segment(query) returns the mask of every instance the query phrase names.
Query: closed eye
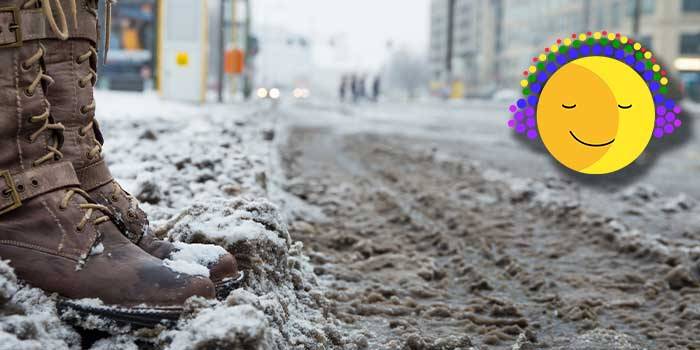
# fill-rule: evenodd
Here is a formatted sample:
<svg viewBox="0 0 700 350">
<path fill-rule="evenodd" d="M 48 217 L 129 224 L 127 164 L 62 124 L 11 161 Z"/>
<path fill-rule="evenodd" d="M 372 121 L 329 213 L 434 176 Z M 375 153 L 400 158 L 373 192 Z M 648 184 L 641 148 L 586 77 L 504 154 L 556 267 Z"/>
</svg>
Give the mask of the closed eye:
<svg viewBox="0 0 700 350">
<path fill-rule="evenodd" d="M 630 104 L 625 106 L 621 105 L 618 105 L 619 108 L 624 109 L 629 109 L 633 106 Z"/>
<path fill-rule="evenodd" d="M 576 104 L 569 105 L 563 104 L 562 103 L 562 107 L 566 109 L 572 109 L 576 107 Z"/>
</svg>

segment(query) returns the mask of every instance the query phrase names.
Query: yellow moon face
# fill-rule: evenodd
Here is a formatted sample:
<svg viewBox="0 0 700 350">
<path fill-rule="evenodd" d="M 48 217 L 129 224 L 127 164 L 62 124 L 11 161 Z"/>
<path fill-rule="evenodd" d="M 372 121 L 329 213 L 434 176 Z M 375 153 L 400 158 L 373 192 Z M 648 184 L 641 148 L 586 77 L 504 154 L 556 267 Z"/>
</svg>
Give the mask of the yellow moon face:
<svg viewBox="0 0 700 350">
<path fill-rule="evenodd" d="M 654 100 L 651 93 L 641 76 L 626 64 L 608 57 L 585 57 L 571 62 L 558 69 L 544 86 L 537 107 L 537 119 L 538 131 L 549 153 L 562 164 L 571 169 L 585 174 L 603 174 L 615 172 L 629 165 L 641 155 L 651 139 L 655 120 Z"/>
</svg>

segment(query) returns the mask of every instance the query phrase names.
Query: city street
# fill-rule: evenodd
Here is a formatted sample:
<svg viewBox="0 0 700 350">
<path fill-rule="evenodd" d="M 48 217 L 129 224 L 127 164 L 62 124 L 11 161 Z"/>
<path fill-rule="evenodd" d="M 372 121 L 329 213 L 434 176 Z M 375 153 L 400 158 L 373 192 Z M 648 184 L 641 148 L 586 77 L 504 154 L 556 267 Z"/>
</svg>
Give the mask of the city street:
<svg viewBox="0 0 700 350">
<path fill-rule="evenodd" d="M 371 348 L 458 348 L 472 344 L 504 350 L 530 341 L 539 348 L 584 349 L 698 348 L 700 338 L 685 329 L 698 324 L 697 241 L 700 235 L 700 221 L 694 199 L 700 191 L 692 176 L 700 166 L 697 140 L 665 153 L 652 167 L 637 167 L 626 177 L 582 185 L 556 166 L 546 154 L 529 149 L 513 138 L 504 123 L 503 103 L 474 101 L 447 106 L 435 103 L 346 106 L 313 105 L 284 106 L 268 111 L 277 124 L 281 171 L 275 178 L 285 195 L 276 194 L 291 221 L 290 234 L 303 241 L 329 298 L 339 304 L 333 313 L 352 328 L 367 333 Z"/>
</svg>

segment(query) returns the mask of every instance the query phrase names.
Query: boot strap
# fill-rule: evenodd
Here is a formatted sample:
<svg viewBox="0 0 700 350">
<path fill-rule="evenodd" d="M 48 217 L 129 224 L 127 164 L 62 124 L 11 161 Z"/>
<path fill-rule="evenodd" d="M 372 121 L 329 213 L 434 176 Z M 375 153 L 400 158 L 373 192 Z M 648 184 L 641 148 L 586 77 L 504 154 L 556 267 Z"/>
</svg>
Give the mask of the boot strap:
<svg viewBox="0 0 700 350">
<path fill-rule="evenodd" d="M 41 8 L 20 9 L 19 6 L 4 6 L 0 5 L 0 48 L 21 47 L 25 41 L 48 39 L 59 39 L 58 35 L 52 31 Z M 80 6 L 80 3 L 77 9 L 77 30 L 76 24 L 72 16 L 67 16 L 69 38 L 91 40 L 94 46 L 97 41 L 97 17 L 87 9 L 86 5 Z"/>
<path fill-rule="evenodd" d="M 104 160 L 103 159 L 98 162 L 81 169 L 76 170 L 77 175 L 83 189 L 89 192 L 114 180 L 113 177 Z"/>
<path fill-rule="evenodd" d="M 0 215 L 5 214 L 22 206 L 22 202 L 29 200 L 36 197 L 62 188 L 75 187 L 79 187 L 80 183 L 71 162 L 61 162 L 30 169 L 16 174 L 11 174 L 8 170 L 0 171 Z"/>
</svg>

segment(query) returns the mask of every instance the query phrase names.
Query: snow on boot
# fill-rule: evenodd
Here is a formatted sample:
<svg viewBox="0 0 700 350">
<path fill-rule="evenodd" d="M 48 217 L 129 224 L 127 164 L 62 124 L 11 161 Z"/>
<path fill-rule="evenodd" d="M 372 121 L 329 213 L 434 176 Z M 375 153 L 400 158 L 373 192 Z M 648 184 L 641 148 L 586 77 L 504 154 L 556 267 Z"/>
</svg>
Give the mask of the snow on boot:
<svg viewBox="0 0 700 350">
<path fill-rule="evenodd" d="M 81 185 L 71 162 L 63 161 L 64 127 L 51 117 L 45 90 L 54 80 L 46 73 L 44 61 L 47 51 L 38 39 L 66 37 L 67 26 L 65 9 L 57 1 L 17 0 L 0 0 L 0 139 L 0 259 L 8 260 L 21 280 L 50 293 L 57 293 L 61 307 L 89 315 L 100 315 L 118 322 L 147 326 L 178 318 L 187 299 L 193 296 L 214 297 L 214 286 L 209 279 L 177 272 L 126 239 L 107 214 L 107 208 L 92 201 Z"/>
<path fill-rule="evenodd" d="M 161 259 L 174 259 L 182 247 L 158 238 L 149 230 L 149 223 L 146 214 L 139 208 L 137 200 L 129 194 L 114 180 L 101 154 L 103 139 L 95 117 L 96 104 L 93 95 L 93 87 L 96 83 L 97 51 L 96 45 L 98 34 L 98 29 L 96 23 L 97 9 L 96 1 L 87 1 L 87 6 L 79 6 L 75 18 L 68 18 L 68 40 L 45 40 L 41 42 L 47 49 L 45 60 L 48 72 L 56 82 L 48 89 L 47 97 L 52 107 L 51 116 L 66 127 L 64 134 L 66 140 L 64 149 L 65 159 L 70 161 L 75 168 L 82 187 L 98 203 L 107 207 L 112 211 L 114 221 L 125 234 L 127 238 L 152 255 Z M 235 258 L 226 251 L 204 262 L 209 270 L 210 279 L 214 282 L 219 296 L 224 297 L 242 281 L 243 275 L 238 269 Z M 66 8 L 72 0 L 57 0 Z"/>
</svg>

